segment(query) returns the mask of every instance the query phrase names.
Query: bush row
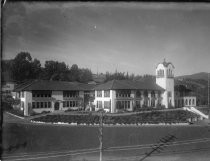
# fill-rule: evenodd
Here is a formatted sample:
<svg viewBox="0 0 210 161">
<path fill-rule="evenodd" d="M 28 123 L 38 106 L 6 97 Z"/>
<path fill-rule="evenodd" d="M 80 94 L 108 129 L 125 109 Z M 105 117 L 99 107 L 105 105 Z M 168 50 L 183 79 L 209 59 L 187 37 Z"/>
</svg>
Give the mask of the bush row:
<svg viewBox="0 0 210 161">
<path fill-rule="evenodd" d="M 103 118 L 103 123 L 108 124 L 143 124 L 148 123 L 152 124 L 165 123 L 170 123 L 168 124 L 175 123 L 184 123 L 188 122 L 188 119 L 196 117 L 197 116 L 186 111 L 176 111 L 170 112 L 154 111 L 156 112 L 147 113 L 143 113 L 130 115 L 124 116 L 112 116 L 104 115 Z M 38 121 L 52 123 L 62 122 L 67 123 L 87 124 L 99 124 L 100 116 L 96 115 L 88 114 L 89 115 L 82 114 L 84 115 L 79 114 L 81 115 L 49 115 L 33 119 L 33 121 Z"/>
<path fill-rule="evenodd" d="M 23 117 L 24 116 L 24 112 L 19 109 L 15 109 L 11 108 L 12 109 L 8 109 L 7 111 L 15 115 Z"/>
</svg>

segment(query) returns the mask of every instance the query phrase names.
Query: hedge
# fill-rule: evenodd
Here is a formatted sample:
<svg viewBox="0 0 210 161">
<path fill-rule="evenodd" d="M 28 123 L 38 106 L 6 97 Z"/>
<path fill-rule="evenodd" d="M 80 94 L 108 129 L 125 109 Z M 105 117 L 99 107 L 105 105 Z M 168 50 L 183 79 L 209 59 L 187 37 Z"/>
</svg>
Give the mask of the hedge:
<svg viewBox="0 0 210 161">
<path fill-rule="evenodd" d="M 112 116 L 104 115 L 103 118 L 103 123 L 106 124 L 143 124 L 148 123 L 152 124 L 167 123 L 171 124 L 172 123 L 187 123 L 190 118 L 194 118 L 198 116 L 196 115 L 186 111 L 166 111 L 168 112 L 160 111 L 153 111 L 155 112 L 147 113 L 142 113 L 124 116 Z M 90 125 L 99 124 L 99 117 L 101 117 L 97 115 L 93 115 L 90 113 L 91 114 L 75 115 L 48 115 L 33 119 L 32 121 L 37 121 L 51 123 L 55 123 L 60 122 L 69 123 L 86 124 Z"/>
</svg>

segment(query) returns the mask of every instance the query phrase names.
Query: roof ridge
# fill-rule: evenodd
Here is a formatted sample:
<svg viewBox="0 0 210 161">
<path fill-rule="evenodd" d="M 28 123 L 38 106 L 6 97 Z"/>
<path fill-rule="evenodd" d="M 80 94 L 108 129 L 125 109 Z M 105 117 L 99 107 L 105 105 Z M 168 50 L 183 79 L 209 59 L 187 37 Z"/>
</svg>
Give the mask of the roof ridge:
<svg viewBox="0 0 210 161">
<path fill-rule="evenodd" d="M 114 78 L 112 81 L 111 89 L 113 89 L 114 83 L 116 80 Z"/>
<path fill-rule="evenodd" d="M 42 81 L 40 80 L 33 80 L 32 82 L 25 86 L 24 86 L 22 90 L 30 86 L 35 82 Z"/>
</svg>

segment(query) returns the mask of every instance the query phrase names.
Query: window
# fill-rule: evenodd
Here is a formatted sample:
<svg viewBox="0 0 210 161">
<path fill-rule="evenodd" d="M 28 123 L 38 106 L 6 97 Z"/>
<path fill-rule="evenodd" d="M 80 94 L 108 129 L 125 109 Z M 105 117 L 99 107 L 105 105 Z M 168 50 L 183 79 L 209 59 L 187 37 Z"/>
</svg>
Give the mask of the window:
<svg viewBox="0 0 210 161">
<path fill-rule="evenodd" d="M 97 108 L 102 108 L 102 101 L 97 101 Z"/>
<path fill-rule="evenodd" d="M 158 77 L 163 77 L 164 75 L 164 70 L 160 69 L 160 71 L 159 69 L 157 73 Z M 167 71 L 167 73 L 168 73 L 168 72 Z"/>
<path fill-rule="evenodd" d="M 97 91 L 97 97 L 102 97 L 102 91 Z"/>
<path fill-rule="evenodd" d="M 69 101 L 67 101 L 67 107 L 69 107 Z"/>
<path fill-rule="evenodd" d="M 24 91 L 21 92 L 21 96 L 23 99 L 24 95 Z"/>
<path fill-rule="evenodd" d="M 146 106 L 148 106 L 148 102 L 149 100 L 148 99 L 144 99 L 144 106 L 148 107 Z"/>
<path fill-rule="evenodd" d="M 63 107 L 66 107 L 67 103 L 66 105 L 66 101 L 63 102 Z"/>
<path fill-rule="evenodd" d="M 189 99 L 189 105 L 191 105 L 191 99 Z"/>
<path fill-rule="evenodd" d="M 151 107 L 155 107 L 155 100 L 153 98 L 151 101 Z"/>
<path fill-rule="evenodd" d="M 195 105 L 195 102 L 193 98 L 192 100 L 192 104 Z"/>
<path fill-rule="evenodd" d="M 111 101 L 104 101 L 104 108 L 106 109 L 110 109 L 111 107 Z"/>
<path fill-rule="evenodd" d="M 43 108 L 43 102 L 41 102 L 41 108 Z"/>
<path fill-rule="evenodd" d="M 140 101 L 136 101 L 136 107 L 139 108 L 141 107 Z"/>
<path fill-rule="evenodd" d="M 51 108 L 51 102 L 32 102 L 32 106 L 33 110 L 35 108 Z"/>
<path fill-rule="evenodd" d="M 45 98 L 50 97 L 51 97 L 51 91 L 32 91 L 32 97 L 47 97 Z"/>
<path fill-rule="evenodd" d="M 79 96 L 79 91 L 63 91 L 63 97 L 73 97 L 74 98 Z"/>
<path fill-rule="evenodd" d="M 155 92 L 153 90 L 151 93 L 151 97 L 155 98 L 153 97 L 155 97 Z"/>
<path fill-rule="evenodd" d="M 48 102 L 48 108 L 51 108 L 51 102 Z"/>
<path fill-rule="evenodd" d="M 104 91 L 104 97 L 110 97 L 110 91 L 108 90 L 106 91 Z"/>
<path fill-rule="evenodd" d="M 185 105 L 189 104 L 188 103 L 187 98 L 185 101 Z"/>
<path fill-rule="evenodd" d="M 36 106 L 35 102 L 32 102 L 32 108 L 36 108 Z"/>
<path fill-rule="evenodd" d="M 118 101 L 116 102 L 117 108 L 118 109 L 124 109 L 125 110 L 130 108 L 130 101 Z"/>
<path fill-rule="evenodd" d="M 130 108 L 130 101 L 127 101 L 127 107 L 125 108 Z"/>
<path fill-rule="evenodd" d="M 116 97 L 130 97 L 131 93 L 131 90 L 117 90 L 116 93 Z"/>
</svg>

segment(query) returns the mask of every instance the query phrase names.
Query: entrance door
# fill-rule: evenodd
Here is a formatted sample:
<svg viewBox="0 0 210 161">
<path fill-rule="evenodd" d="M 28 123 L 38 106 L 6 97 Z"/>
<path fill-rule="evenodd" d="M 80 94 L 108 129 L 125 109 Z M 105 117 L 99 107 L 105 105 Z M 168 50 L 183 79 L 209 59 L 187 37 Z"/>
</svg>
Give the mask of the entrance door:
<svg viewBox="0 0 210 161">
<path fill-rule="evenodd" d="M 59 110 L 59 102 L 55 102 L 54 108 L 55 110 Z"/>
</svg>

